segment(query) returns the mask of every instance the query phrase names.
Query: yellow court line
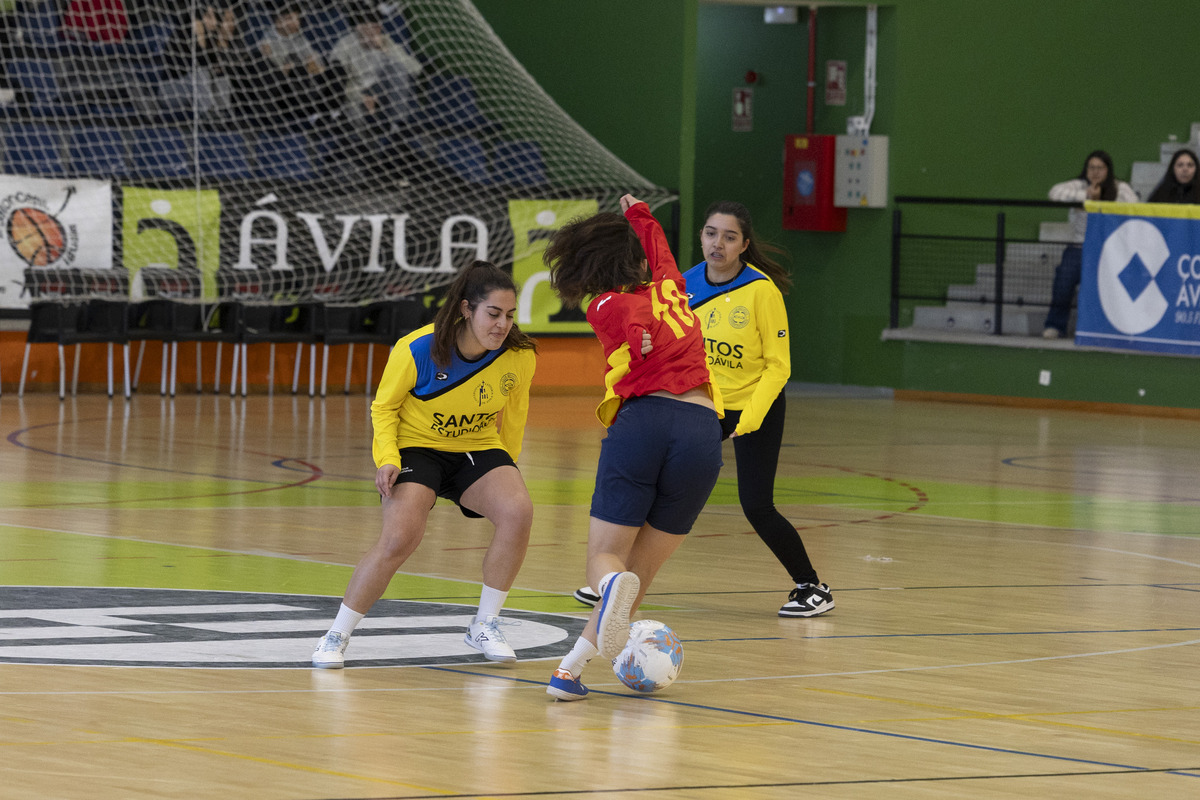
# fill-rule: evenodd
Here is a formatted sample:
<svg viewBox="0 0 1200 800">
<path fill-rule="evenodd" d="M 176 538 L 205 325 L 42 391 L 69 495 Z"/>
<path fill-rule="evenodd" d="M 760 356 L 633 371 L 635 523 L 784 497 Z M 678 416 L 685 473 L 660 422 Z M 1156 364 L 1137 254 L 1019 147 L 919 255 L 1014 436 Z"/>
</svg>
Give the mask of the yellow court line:
<svg viewBox="0 0 1200 800">
<path fill-rule="evenodd" d="M 879 674 L 918 672 L 977 667 L 1005 666 L 1009 665 L 1105 656 L 1119 655 L 1200 644 L 1200 639 L 1193 639 L 1185 641 L 1105 651 L 1099 651 L 983 662 L 966 662 L 954 664 L 940 664 L 910 667 L 883 668 L 821 673 L 803 673 L 784 675 L 770 675 L 751 677 L 708 679 L 681 681 L 680 683 L 696 684 L 753 682 L 771 680 L 804 679 Z"/>
<path fill-rule="evenodd" d="M 205 545 L 172 543 L 129 536 L 119 536 L 107 534 L 27 525 L 0 521 L 0 528 L 5 528 L 80 536 L 176 549 L 203 551 L 255 558 L 276 559 L 306 564 L 352 569 L 354 564 L 327 561 L 297 556 L 291 554 L 213 547 Z M 414 577 L 482 587 L 482 581 L 446 577 L 434 574 L 407 572 L 398 572 L 399 576 Z M 564 593 L 514 586 L 509 592 L 533 592 L 546 597 L 567 597 Z M 252 592 L 259 594 L 290 594 L 287 592 Z"/>
<path fill-rule="evenodd" d="M 974 532 L 962 529 L 962 526 L 1001 526 L 1038 531 L 1069 533 L 1082 533 L 1099 536 L 1159 537 L 1170 540 L 1188 540 L 1200 537 L 1200 533 L 1165 533 L 1153 531 L 1112 531 L 1023 522 L 956 517 L 945 515 L 898 511 L 891 514 L 892 519 L 914 517 L 923 521 L 928 520 L 943 522 L 948 526 L 960 526 L 953 529 L 941 529 L 934 531 L 924 529 L 900 527 L 891 524 L 891 520 L 869 520 L 853 523 L 858 530 L 875 525 L 886 528 L 888 532 L 914 533 L 926 535 L 953 536 L 976 538 L 987 533 L 987 531 Z M 1026 540 L 1021 543 L 1048 544 L 1068 546 L 1089 547 L 1069 542 L 1048 542 L 1041 540 Z M 822 521 L 830 523 L 828 527 L 837 527 L 848 523 L 834 519 L 817 518 Z M 1179 562 L 1191 566 L 1200 566 L 1186 562 Z"/>
<path fill-rule="evenodd" d="M 1030 721 L 1053 726 L 1114 736 L 1193 745 L 1200 745 L 1200 740 L 1171 737 L 1113 728 L 1083 725 L 1055 720 L 1045 720 L 1039 719 L 1039 714 L 1034 713 L 1026 715 L 1013 715 L 1008 719 L 1026 719 Z M 1100 710 L 1093 712 L 1073 712 L 1076 713 L 1106 713 Z"/>
<path fill-rule="evenodd" d="M 256 756 L 253 756 L 198 746 L 170 740 L 135 738 L 122 739 L 121 742 L 151 744 L 206 754 L 230 757 L 235 759 L 325 776 L 372 782 L 392 786 L 400 786 L 415 790 L 450 795 L 458 792 L 398 781 L 331 770 Z"/>
</svg>

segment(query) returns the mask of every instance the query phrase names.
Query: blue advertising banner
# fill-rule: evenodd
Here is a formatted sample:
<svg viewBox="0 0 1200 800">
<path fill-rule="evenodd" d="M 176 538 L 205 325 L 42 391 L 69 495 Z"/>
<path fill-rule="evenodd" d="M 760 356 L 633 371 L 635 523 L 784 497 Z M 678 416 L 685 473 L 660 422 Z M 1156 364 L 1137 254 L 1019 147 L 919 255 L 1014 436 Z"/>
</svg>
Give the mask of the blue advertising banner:
<svg viewBox="0 0 1200 800">
<path fill-rule="evenodd" d="M 1200 217 L 1200 209 L 1188 205 L 1087 203 L 1088 223 L 1082 254 L 1082 274 L 1079 292 L 1075 344 L 1200 356 Z"/>
</svg>

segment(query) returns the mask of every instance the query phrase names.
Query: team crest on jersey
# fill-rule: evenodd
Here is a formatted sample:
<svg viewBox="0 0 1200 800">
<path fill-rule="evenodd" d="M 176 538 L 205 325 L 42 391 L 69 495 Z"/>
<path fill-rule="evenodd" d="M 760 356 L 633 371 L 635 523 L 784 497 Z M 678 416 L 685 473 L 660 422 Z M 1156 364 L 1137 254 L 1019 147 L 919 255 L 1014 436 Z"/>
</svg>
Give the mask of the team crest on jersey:
<svg viewBox="0 0 1200 800">
<path fill-rule="evenodd" d="M 507 396 L 518 384 L 517 376 L 513 372 L 508 372 L 503 375 L 500 380 L 500 390 L 502 395 Z"/>
<path fill-rule="evenodd" d="M 493 399 L 494 395 L 494 389 L 487 381 L 482 381 L 476 388 L 474 393 L 477 404 L 481 407 L 486 403 Z"/>
<path fill-rule="evenodd" d="M 730 312 L 729 323 L 733 328 L 738 329 L 744 328 L 749 324 L 750 318 L 750 311 L 744 306 L 737 306 Z"/>
<path fill-rule="evenodd" d="M 721 317 L 720 312 L 715 308 L 710 310 L 706 318 L 705 325 L 705 329 L 711 329 L 719 324 Z"/>
</svg>

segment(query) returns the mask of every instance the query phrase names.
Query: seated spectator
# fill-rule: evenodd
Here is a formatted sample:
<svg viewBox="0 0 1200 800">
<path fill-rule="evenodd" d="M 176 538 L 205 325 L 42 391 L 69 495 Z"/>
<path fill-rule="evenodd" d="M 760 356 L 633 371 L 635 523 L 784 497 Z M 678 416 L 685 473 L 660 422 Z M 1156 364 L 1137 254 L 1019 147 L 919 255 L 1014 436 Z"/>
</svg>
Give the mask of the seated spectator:
<svg viewBox="0 0 1200 800">
<path fill-rule="evenodd" d="M 1197 156 L 1192 150 L 1184 148 L 1179 150 L 1174 154 L 1163 178 L 1151 194 L 1147 202 L 1160 203 L 1186 203 L 1191 204 L 1200 203 L 1200 190 L 1197 186 L 1196 177 L 1198 161 Z"/>
<path fill-rule="evenodd" d="M 235 92 L 240 93 L 246 89 L 245 71 L 247 54 L 237 29 L 238 22 L 233 5 L 217 2 L 208 2 L 196 6 L 193 15 L 184 14 L 176 31 L 164 50 L 164 78 L 159 87 L 160 103 L 169 111 L 191 111 L 194 106 L 201 116 L 228 115 L 233 108 Z"/>
<path fill-rule="evenodd" d="M 1072 305 L 1081 278 L 1082 246 L 1087 224 L 1087 212 L 1080 208 L 1072 208 L 1069 213 L 1072 234 L 1070 244 L 1065 248 L 1060 262 L 1055 271 L 1050 309 L 1045 321 L 1043 338 L 1056 339 L 1066 334 Z M 1096 150 L 1089 154 L 1079 177 L 1053 186 L 1049 192 L 1049 199 L 1061 202 L 1082 202 L 1088 200 L 1099 200 L 1138 203 L 1137 195 L 1127 183 L 1116 179 L 1111 156 L 1103 150 Z"/>
<path fill-rule="evenodd" d="M 328 70 L 322 58 L 302 32 L 303 22 L 302 11 L 298 5 L 284 4 L 276 11 L 272 27 L 267 30 L 256 49 L 263 60 L 260 85 L 263 109 L 279 120 L 290 121 L 305 119 L 314 121 L 329 114 L 334 120 L 342 115 L 337 88 L 331 80 L 339 70 Z"/>
<path fill-rule="evenodd" d="M 412 81 L 422 70 L 420 63 L 403 46 L 384 34 L 378 15 L 368 12 L 355 15 L 354 30 L 339 39 L 330 54 L 331 60 L 341 65 L 346 73 L 346 108 L 349 118 L 362 127 L 386 133 L 397 130 L 406 123 L 414 107 Z"/>
<path fill-rule="evenodd" d="M 130 28 L 123 0 L 71 0 L 62 18 L 64 36 L 80 41 L 95 43 L 113 43 L 126 41 Z"/>
</svg>

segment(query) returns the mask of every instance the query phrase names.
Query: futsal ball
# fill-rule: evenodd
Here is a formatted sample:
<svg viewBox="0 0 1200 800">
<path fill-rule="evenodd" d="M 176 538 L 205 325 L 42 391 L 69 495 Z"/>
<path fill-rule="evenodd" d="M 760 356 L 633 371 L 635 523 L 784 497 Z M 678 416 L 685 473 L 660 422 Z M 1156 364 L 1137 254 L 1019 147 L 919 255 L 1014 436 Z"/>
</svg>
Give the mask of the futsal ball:
<svg viewBox="0 0 1200 800">
<path fill-rule="evenodd" d="M 22 207 L 14 211 L 9 220 L 8 235 L 10 244 L 16 253 L 30 266 L 39 267 L 46 266 L 58 260 L 64 252 L 66 237 L 61 223 L 52 216 L 41 210 L 30 207 Z"/>
<path fill-rule="evenodd" d="M 678 676 L 682 666 L 684 654 L 681 642 L 673 630 L 663 623 L 652 620 L 638 620 L 631 624 L 629 641 L 613 663 L 614 673 L 625 686 L 638 693 L 649 693 L 661 690 L 672 684 Z"/>
</svg>

